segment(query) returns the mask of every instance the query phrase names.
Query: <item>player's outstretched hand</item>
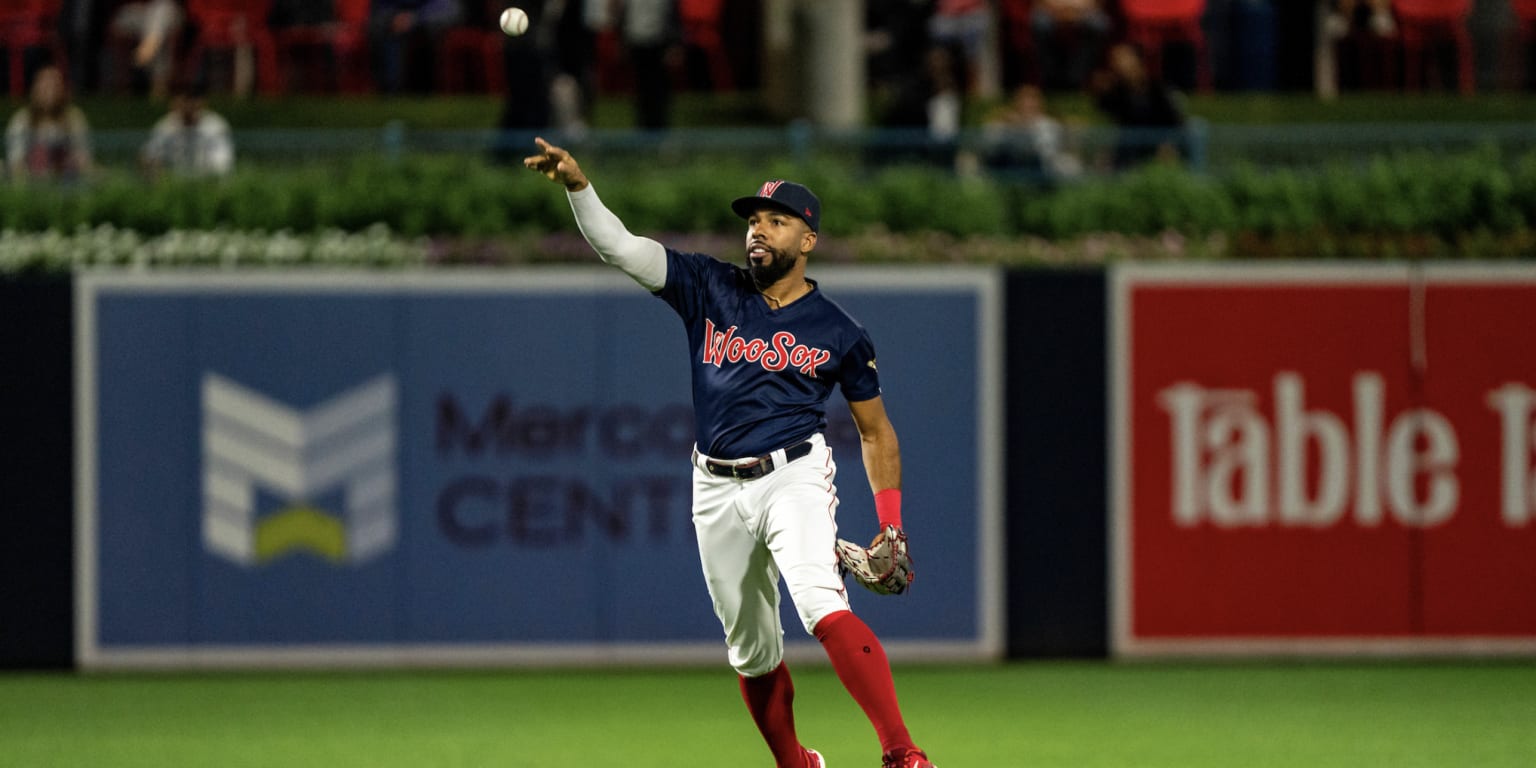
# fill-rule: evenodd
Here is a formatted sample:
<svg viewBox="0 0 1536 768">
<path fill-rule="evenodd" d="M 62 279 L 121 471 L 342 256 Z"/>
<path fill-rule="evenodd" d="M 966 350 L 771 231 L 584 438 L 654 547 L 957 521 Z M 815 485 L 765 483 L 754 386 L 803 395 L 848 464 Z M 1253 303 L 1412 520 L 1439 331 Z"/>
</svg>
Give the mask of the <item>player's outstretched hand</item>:
<svg viewBox="0 0 1536 768">
<path fill-rule="evenodd" d="M 564 185 L 567 190 L 574 192 L 584 189 L 589 183 L 576 161 L 568 151 L 549 143 L 539 136 L 534 139 L 540 150 L 539 153 L 524 158 L 523 163 L 526 167 L 543 175 L 550 180 Z"/>
</svg>

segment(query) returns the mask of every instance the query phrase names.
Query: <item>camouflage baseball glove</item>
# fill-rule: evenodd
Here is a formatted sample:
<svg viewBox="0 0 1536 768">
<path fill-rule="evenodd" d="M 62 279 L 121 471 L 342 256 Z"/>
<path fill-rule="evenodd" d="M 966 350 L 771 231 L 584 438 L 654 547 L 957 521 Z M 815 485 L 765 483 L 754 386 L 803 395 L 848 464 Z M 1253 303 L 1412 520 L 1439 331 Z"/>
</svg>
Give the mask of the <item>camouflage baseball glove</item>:
<svg viewBox="0 0 1536 768">
<path fill-rule="evenodd" d="M 878 594 L 901 594 L 907 590 L 915 576 L 908 552 L 907 537 L 901 529 L 890 525 L 878 534 L 868 548 L 840 539 L 836 543 L 839 573 L 844 576 L 850 575 L 862 586 Z"/>
</svg>

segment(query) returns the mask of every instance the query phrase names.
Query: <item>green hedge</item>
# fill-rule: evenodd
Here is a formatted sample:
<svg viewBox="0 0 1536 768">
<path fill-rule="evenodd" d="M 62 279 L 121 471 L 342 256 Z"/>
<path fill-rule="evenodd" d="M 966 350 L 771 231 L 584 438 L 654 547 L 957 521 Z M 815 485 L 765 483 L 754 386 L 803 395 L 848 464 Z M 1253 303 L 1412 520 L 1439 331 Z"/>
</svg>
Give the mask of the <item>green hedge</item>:
<svg viewBox="0 0 1536 768">
<path fill-rule="evenodd" d="M 1469 246 L 1480 256 L 1526 256 L 1536 214 L 1536 151 L 1513 155 L 1487 149 L 1459 154 L 1407 153 L 1308 170 L 1241 169 L 1223 174 L 1195 174 L 1176 167 L 1153 167 L 1112 178 L 1093 178 L 1048 189 L 1011 186 L 986 178 L 917 167 L 851 171 L 849 162 L 768 168 L 723 163 L 663 170 L 636 159 L 588 167 L 604 198 L 634 232 L 735 233 L 742 227 L 726 203 L 770 176 L 792 176 L 819 191 L 826 211 L 824 231 L 829 237 L 866 240 L 891 235 L 1059 243 L 1097 236 L 1227 238 L 1233 256 L 1293 256 L 1308 250 L 1329 256 L 1458 255 Z M 331 231 L 360 232 L 381 223 L 397 238 L 481 240 L 573 231 L 569 210 L 558 189 L 526 170 L 461 156 L 366 161 L 316 168 L 244 169 L 222 182 L 149 181 L 129 174 L 106 175 L 80 187 L 0 186 L 0 230 L 72 232 L 108 226 L 149 238 L 175 231 L 210 230 L 315 234 Z"/>
</svg>

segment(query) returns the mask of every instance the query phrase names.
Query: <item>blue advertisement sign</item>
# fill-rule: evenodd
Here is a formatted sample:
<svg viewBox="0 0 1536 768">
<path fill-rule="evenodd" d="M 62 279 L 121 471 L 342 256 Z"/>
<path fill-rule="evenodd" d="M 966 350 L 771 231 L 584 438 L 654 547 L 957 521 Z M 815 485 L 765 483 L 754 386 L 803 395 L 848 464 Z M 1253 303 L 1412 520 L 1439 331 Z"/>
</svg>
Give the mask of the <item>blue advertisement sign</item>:
<svg viewBox="0 0 1536 768">
<path fill-rule="evenodd" d="M 723 640 L 703 584 L 689 513 L 692 418 L 685 335 L 672 310 L 617 273 L 597 268 L 458 274 L 81 276 L 78 290 L 80 482 L 79 656 L 84 666 L 279 663 L 300 658 L 340 664 L 371 659 L 517 661 L 615 655 L 632 660 L 723 659 Z M 997 561 L 980 544 L 996 517 L 994 361 L 996 282 L 991 272 L 860 274 L 829 269 L 821 282 L 876 338 L 887 405 L 902 444 L 907 523 L 919 576 L 912 593 L 896 599 L 854 594 L 854 606 L 899 655 L 978 659 L 1000 651 Z M 839 466 L 840 536 L 865 541 L 876 528 L 852 420 L 840 399 L 829 406 L 828 438 Z M 783 621 L 791 640 L 803 634 L 786 597 Z"/>
</svg>

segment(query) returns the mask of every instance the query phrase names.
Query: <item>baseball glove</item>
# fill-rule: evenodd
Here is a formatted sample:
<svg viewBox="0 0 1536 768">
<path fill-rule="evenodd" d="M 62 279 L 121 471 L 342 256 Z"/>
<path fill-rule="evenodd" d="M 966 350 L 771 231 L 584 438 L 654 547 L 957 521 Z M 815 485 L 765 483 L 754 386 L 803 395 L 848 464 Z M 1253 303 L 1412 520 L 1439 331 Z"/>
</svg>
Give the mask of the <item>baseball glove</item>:
<svg viewBox="0 0 1536 768">
<path fill-rule="evenodd" d="M 908 554 L 907 537 L 901 529 L 894 526 L 888 526 L 876 536 L 869 548 L 841 539 L 836 540 L 839 574 L 845 576 L 850 575 L 862 586 L 878 594 L 901 594 L 907 590 L 914 578 L 912 562 Z"/>
</svg>

